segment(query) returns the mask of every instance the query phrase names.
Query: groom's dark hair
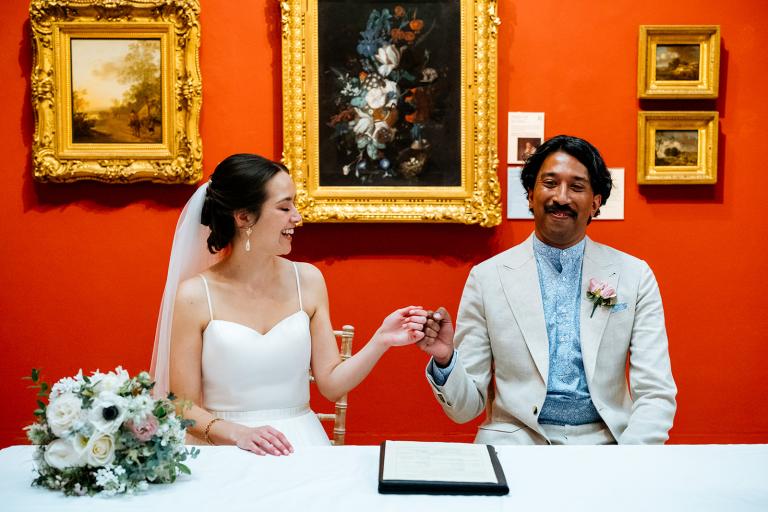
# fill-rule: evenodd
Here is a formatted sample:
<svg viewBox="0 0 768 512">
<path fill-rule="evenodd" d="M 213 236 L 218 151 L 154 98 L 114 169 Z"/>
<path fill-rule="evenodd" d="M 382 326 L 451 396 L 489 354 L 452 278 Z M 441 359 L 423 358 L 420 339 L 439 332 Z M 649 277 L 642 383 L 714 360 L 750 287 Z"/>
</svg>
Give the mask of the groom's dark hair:
<svg viewBox="0 0 768 512">
<path fill-rule="evenodd" d="M 288 172 L 286 168 L 281 164 L 255 154 L 235 154 L 228 157 L 218 164 L 210 179 L 201 216 L 201 222 L 212 230 L 206 242 L 210 253 L 216 253 L 229 245 L 235 234 L 235 226 L 234 213 L 241 210 L 254 214 L 258 220 L 263 205 L 267 198 L 266 184 L 279 172 Z"/>
</svg>

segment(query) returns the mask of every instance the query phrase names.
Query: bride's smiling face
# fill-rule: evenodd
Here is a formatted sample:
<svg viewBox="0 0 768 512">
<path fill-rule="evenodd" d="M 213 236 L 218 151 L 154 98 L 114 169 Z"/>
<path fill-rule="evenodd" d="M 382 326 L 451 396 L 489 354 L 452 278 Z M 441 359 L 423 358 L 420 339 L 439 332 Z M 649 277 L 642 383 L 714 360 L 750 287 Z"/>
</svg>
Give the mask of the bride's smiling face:
<svg viewBox="0 0 768 512">
<path fill-rule="evenodd" d="M 251 243 L 256 248 L 279 255 L 288 254 L 291 250 L 291 245 L 294 229 L 301 221 L 301 217 L 294 204 L 295 194 L 295 186 L 289 174 L 281 171 L 275 174 L 267 183 L 265 188 L 267 197 L 262 207 L 259 218 L 252 227 Z"/>
</svg>

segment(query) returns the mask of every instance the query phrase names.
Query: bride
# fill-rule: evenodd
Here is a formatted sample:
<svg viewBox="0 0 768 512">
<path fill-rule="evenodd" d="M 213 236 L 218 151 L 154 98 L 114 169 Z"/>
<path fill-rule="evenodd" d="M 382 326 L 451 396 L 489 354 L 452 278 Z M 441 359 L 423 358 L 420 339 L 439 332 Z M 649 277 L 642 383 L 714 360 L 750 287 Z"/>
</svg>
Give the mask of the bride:
<svg viewBox="0 0 768 512">
<path fill-rule="evenodd" d="M 295 187 L 285 167 L 256 155 L 236 153 L 218 164 L 208 183 L 201 186 L 187 204 L 177 225 L 155 342 L 152 369 L 156 381 L 155 394 L 162 397 L 170 391 L 191 405 L 183 414 L 196 423 L 188 432 L 209 444 L 231 444 L 258 454 L 287 455 L 297 446 L 330 444 L 316 415 L 309 409 L 309 368 L 322 395 L 333 402 L 361 382 L 388 348 L 421 341 L 427 312 L 419 307 L 401 308 L 386 317 L 367 345 L 343 363 L 340 359 L 329 316 L 328 298 L 324 279 L 318 268 L 306 263 L 294 263 L 282 257 L 290 252 L 294 231 L 301 219 L 294 205 Z"/>
</svg>

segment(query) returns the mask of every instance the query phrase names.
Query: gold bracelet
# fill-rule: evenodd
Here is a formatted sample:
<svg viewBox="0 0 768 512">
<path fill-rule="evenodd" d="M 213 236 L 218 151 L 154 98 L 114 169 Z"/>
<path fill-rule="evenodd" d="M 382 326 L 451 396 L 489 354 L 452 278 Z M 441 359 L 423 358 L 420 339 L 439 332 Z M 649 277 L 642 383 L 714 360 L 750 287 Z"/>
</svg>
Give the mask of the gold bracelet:
<svg viewBox="0 0 768 512">
<path fill-rule="evenodd" d="M 205 429 L 204 434 L 204 439 L 208 445 L 215 445 L 209 437 L 210 431 L 212 427 L 216 422 L 221 421 L 222 418 L 214 418 L 210 421 L 209 421 Z"/>
</svg>

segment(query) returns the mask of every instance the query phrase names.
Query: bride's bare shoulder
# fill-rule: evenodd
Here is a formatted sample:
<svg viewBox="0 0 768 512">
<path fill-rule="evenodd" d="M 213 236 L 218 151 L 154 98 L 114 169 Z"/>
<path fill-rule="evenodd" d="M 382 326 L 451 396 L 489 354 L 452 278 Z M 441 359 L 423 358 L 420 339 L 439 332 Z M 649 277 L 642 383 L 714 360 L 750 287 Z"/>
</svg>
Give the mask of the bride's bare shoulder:
<svg viewBox="0 0 768 512">
<path fill-rule="evenodd" d="M 299 272 L 300 281 L 302 281 L 302 285 L 311 286 L 326 286 L 322 272 L 315 266 L 309 263 L 303 262 L 295 262 Z"/>
<path fill-rule="evenodd" d="M 180 282 L 179 284 L 176 296 L 176 305 L 182 305 L 194 306 L 198 304 L 205 304 L 207 301 L 204 283 L 199 274 Z"/>
</svg>

